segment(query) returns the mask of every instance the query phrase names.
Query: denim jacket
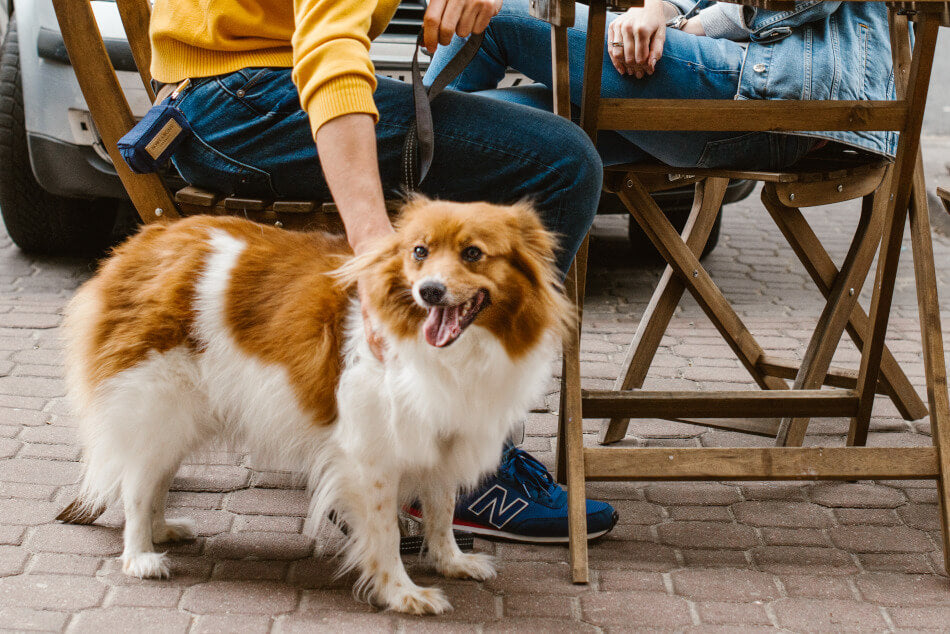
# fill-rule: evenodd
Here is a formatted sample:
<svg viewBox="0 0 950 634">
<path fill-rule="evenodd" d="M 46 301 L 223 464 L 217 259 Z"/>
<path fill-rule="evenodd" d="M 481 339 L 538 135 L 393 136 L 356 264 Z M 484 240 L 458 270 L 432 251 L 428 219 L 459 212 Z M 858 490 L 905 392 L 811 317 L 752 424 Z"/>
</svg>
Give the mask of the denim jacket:
<svg viewBox="0 0 950 634">
<path fill-rule="evenodd" d="M 799 1 L 792 10 L 779 12 L 749 7 L 742 7 L 740 26 L 748 32 L 748 46 L 735 99 L 842 100 L 894 100 L 895 94 L 886 5 L 882 2 Z M 892 157 L 896 152 L 897 133 L 892 131 L 822 131 L 801 133 L 835 141 Z M 687 16 L 691 16 L 710 4 L 707 0 L 668 0 Z"/>
</svg>

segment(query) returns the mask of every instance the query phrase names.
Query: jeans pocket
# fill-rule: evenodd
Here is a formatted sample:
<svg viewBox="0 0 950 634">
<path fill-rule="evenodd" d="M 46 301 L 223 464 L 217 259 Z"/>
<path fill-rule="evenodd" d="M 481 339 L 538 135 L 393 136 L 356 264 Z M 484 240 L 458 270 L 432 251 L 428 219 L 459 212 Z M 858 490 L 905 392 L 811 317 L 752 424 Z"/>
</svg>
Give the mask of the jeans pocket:
<svg viewBox="0 0 950 634">
<path fill-rule="evenodd" d="M 197 135 L 192 135 L 175 154 L 172 161 L 184 180 L 190 184 L 223 194 L 270 199 L 277 198 L 269 173 L 236 160 L 213 148 Z"/>
<path fill-rule="evenodd" d="M 257 115 L 264 117 L 277 113 L 293 112 L 300 109 L 299 94 L 291 77 L 291 68 L 246 68 L 229 74 L 216 77 L 215 81 L 222 91 Z"/>
</svg>

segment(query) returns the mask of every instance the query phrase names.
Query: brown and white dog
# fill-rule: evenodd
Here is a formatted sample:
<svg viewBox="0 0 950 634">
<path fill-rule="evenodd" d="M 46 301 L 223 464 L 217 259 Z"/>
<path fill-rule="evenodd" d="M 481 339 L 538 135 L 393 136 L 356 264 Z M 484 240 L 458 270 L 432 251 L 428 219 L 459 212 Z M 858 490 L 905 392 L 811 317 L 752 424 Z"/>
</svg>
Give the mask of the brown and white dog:
<svg viewBox="0 0 950 634">
<path fill-rule="evenodd" d="M 192 521 L 165 518 L 165 495 L 180 463 L 188 454 L 217 438 L 247 448 L 265 461 L 306 474 L 312 495 L 308 531 L 315 532 L 332 509 L 350 527 L 343 567 L 360 569 L 356 592 L 396 611 L 437 614 L 451 607 L 440 589 L 418 587 L 408 576 L 400 559 L 397 509 L 414 498 L 422 502 L 429 555 L 445 576 L 485 579 L 496 574 L 489 556 L 460 552 L 450 529 L 456 493 L 497 466 L 504 439 L 545 387 L 571 311 L 558 286 L 553 260 L 554 240 L 528 205 L 459 204 L 418 199 L 408 202 L 393 235 L 359 258 L 354 259 L 344 239 L 319 233 L 293 233 L 234 218 L 200 217 L 145 228 L 117 250 L 69 304 L 65 324 L 68 390 L 79 413 L 85 468 L 79 497 L 60 517 L 66 521 L 91 522 L 109 504 L 121 499 L 125 512 L 123 570 L 136 577 L 168 577 L 168 563 L 152 544 L 192 538 Z M 370 353 L 354 288 L 357 278 L 366 290 L 369 314 L 387 345 L 383 364 Z"/>
</svg>

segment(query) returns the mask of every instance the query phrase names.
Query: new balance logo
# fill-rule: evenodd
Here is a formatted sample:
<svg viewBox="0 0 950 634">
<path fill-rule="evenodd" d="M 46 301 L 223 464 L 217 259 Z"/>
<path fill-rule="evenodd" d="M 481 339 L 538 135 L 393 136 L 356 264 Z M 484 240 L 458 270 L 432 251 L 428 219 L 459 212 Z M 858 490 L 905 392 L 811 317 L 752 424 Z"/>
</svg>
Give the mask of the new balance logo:
<svg viewBox="0 0 950 634">
<path fill-rule="evenodd" d="M 488 523 L 497 529 L 501 529 L 529 505 L 528 501 L 521 498 L 516 498 L 509 504 L 507 500 L 508 491 L 501 486 L 496 484 L 471 504 L 467 509 L 478 516 L 488 511 Z"/>
</svg>

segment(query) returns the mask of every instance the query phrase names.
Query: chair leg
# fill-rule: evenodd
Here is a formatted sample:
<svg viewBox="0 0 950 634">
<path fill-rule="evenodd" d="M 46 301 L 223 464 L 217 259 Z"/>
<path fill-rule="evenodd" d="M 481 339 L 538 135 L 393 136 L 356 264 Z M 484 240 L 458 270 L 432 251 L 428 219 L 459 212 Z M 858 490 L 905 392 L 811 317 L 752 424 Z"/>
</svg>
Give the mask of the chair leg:
<svg viewBox="0 0 950 634">
<path fill-rule="evenodd" d="M 819 318 L 792 389 L 817 389 L 822 386 L 833 356 L 854 307 L 871 265 L 880 237 L 889 189 L 880 189 L 873 197 L 865 197 L 860 218 L 849 251 L 828 295 L 828 300 Z M 808 422 L 808 418 L 783 418 L 775 442 L 780 446 L 802 446 Z M 767 183 L 762 195 L 763 203 L 774 208 L 781 204 L 773 187 Z"/>
<path fill-rule="evenodd" d="M 571 267 L 565 279 L 565 293 L 568 299 L 574 303 L 577 316 L 578 342 L 581 336 L 584 296 L 586 290 L 586 277 L 589 240 L 589 234 L 583 241 L 579 248 Z M 566 398 L 570 391 L 566 384 L 568 356 L 568 346 L 566 341 L 562 348 L 562 366 L 559 397 L 555 476 L 556 481 L 560 484 L 567 484 L 567 456 L 566 427 L 565 423 L 567 410 Z M 578 343 L 577 352 L 577 358 L 579 363 L 580 348 Z M 578 383 L 578 396 L 580 388 Z"/>
<path fill-rule="evenodd" d="M 669 221 L 636 178 L 629 178 L 618 194 L 625 205 L 657 249 L 697 301 L 757 384 L 763 389 L 788 389 L 786 382 L 779 378 L 765 374 L 758 365 L 765 353 L 692 252 L 683 242 Z"/>
<path fill-rule="evenodd" d="M 950 470 L 950 397 L 948 393 L 947 370 L 943 341 L 928 204 L 920 154 L 914 179 L 914 189 L 910 210 L 910 226 L 926 380 L 930 410 L 932 439 L 937 450 L 941 474 L 937 481 L 941 516 L 945 569 L 950 571 Z"/>
<path fill-rule="evenodd" d="M 559 482 L 566 480 L 568 497 L 569 543 L 572 577 L 573 583 L 588 583 L 588 572 L 586 506 L 586 488 L 583 446 L 583 427 L 581 399 L 580 348 L 583 297 L 581 293 L 584 286 L 581 275 L 586 273 L 587 239 L 585 239 L 566 278 L 565 287 L 568 297 L 577 307 L 578 318 L 564 339 L 557 449 L 558 461 L 556 476 Z"/>
<path fill-rule="evenodd" d="M 791 247 L 826 300 L 839 273 L 838 269 L 798 208 L 786 206 L 779 201 L 774 201 L 763 196 L 763 203 Z M 928 414 L 927 407 L 889 349 L 885 345 L 881 366 L 881 391 L 889 396 L 905 420 L 918 420 Z M 868 314 L 856 303 L 847 326 L 847 331 L 858 350 L 862 350 L 869 325 Z"/>
<path fill-rule="evenodd" d="M 672 268 L 667 266 L 638 325 L 637 331 L 629 347 L 624 362 L 625 374 L 617 379 L 614 389 L 619 390 L 637 389 L 642 387 L 659 345 L 685 289 L 685 285 L 675 276 Z M 692 252 L 698 257 L 703 252 L 719 212 L 729 180 L 724 178 L 708 178 L 697 184 L 692 210 L 683 231 L 682 237 Z M 602 445 L 620 441 L 627 433 L 629 418 L 615 418 L 603 423 L 599 440 Z"/>
</svg>

